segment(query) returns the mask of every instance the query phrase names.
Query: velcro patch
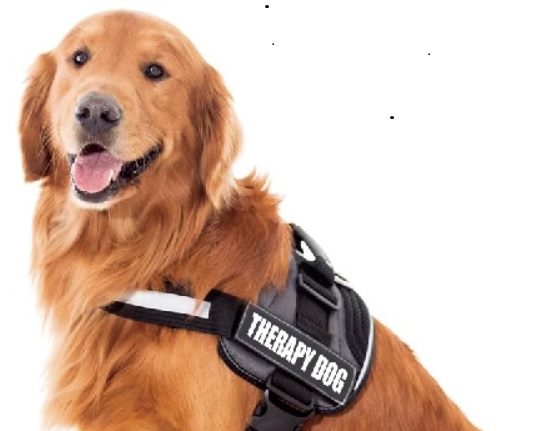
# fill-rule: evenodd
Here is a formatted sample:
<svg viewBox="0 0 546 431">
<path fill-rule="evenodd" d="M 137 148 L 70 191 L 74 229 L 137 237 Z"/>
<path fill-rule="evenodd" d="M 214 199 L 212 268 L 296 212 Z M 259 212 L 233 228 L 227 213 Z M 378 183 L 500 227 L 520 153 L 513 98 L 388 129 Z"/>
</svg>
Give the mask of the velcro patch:
<svg viewBox="0 0 546 431">
<path fill-rule="evenodd" d="M 291 325 L 264 309 L 253 304 L 248 304 L 235 335 L 235 339 L 255 352 L 265 359 L 286 371 L 309 386 L 330 399 L 340 404 L 345 403 L 354 385 L 356 370 L 354 366 L 334 352 L 297 328 Z"/>
</svg>

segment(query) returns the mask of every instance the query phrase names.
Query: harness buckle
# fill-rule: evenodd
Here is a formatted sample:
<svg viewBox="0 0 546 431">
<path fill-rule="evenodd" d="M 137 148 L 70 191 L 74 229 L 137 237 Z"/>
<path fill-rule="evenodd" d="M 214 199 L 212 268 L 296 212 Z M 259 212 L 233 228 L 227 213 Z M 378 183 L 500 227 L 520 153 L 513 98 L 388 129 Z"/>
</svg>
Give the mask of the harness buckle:
<svg viewBox="0 0 546 431">
<path fill-rule="evenodd" d="M 324 289 L 319 283 L 315 281 L 308 275 L 301 271 L 298 275 L 298 285 L 315 298 L 320 302 L 328 307 L 333 310 L 338 310 L 340 306 L 339 302 L 332 293 L 332 298 L 327 297 L 324 293 L 321 292 L 321 288 Z"/>
<path fill-rule="evenodd" d="M 250 431 L 296 431 L 300 430 L 304 423 L 315 414 L 314 409 L 313 400 L 308 406 L 302 403 L 293 397 L 276 387 L 271 382 L 271 377 L 269 377 L 266 383 L 266 388 L 262 402 L 258 406 L 251 421 L 249 428 Z M 274 399 L 280 400 L 275 403 Z"/>
</svg>

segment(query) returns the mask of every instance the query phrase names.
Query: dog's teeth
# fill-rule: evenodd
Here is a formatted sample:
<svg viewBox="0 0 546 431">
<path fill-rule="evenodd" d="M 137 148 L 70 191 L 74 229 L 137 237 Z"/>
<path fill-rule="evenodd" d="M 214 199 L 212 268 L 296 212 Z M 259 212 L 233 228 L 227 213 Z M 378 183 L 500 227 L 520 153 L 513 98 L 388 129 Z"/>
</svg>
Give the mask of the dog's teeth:
<svg viewBox="0 0 546 431">
<path fill-rule="evenodd" d="M 114 170 L 111 170 L 111 180 L 112 182 L 116 181 L 118 177 L 121 170 L 122 169 L 118 169 Z"/>
</svg>

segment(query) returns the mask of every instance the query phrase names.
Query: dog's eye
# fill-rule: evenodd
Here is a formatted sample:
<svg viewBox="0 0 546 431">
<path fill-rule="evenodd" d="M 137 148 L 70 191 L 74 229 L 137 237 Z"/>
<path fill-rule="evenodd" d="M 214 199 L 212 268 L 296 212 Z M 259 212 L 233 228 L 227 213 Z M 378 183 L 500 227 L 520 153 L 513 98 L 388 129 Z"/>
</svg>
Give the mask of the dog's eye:
<svg viewBox="0 0 546 431">
<path fill-rule="evenodd" d="M 73 54 L 72 59 L 73 63 L 78 67 L 80 67 L 87 63 L 89 59 L 89 53 L 83 50 L 78 50 Z"/>
<path fill-rule="evenodd" d="M 166 75 L 165 69 L 160 65 L 156 63 L 152 63 L 152 64 L 147 65 L 144 70 L 144 73 L 147 78 L 151 80 L 159 80 L 165 77 Z"/>
</svg>

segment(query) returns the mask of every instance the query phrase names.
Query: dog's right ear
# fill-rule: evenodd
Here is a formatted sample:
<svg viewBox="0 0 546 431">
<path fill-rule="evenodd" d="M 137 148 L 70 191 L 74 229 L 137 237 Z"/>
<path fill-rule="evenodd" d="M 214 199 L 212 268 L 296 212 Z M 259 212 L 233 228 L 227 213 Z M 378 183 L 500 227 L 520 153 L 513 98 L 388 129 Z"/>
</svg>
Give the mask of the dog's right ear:
<svg viewBox="0 0 546 431">
<path fill-rule="evenodd" d="M 55 74 L 56 66 L 54 58 L 49 52 L 39 56 L 32 67 L 24 94 L 19 125 L 24 172 L 26 181 L 35 181 L 49 174 L 51 167 L 51 152 L 48 146 L 49 133 L 49 127 L 47 115 L 45 111 L 51 85 Z"/>
</svg>

